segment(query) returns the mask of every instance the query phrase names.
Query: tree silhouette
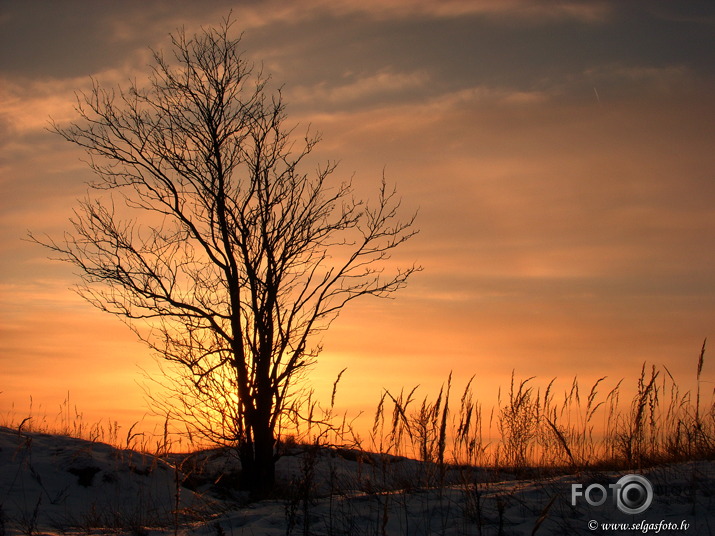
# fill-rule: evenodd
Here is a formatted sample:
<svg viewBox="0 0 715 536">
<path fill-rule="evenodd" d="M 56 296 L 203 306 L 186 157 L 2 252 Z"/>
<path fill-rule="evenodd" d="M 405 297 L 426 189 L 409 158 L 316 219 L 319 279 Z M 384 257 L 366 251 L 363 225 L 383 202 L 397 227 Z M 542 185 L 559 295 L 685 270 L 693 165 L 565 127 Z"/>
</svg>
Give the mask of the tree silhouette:
<svg viewBox="0 0 715 536">
<path fill-rule="evenodd" d="M 106 90 L 95 81 L 90 92 L 77 95 L 78 121 L 66 127 L 52 124 L 55 131 L 90 154 L 89 165 L 97 176 L 92 195 L 79 203 L 63 239 L 30 237 L 58 254 L 59 258 L 78 267 L 82 280 L 77 290 L 96 307 L 123 318 L 154 351 L 183 371 L 174 380 L 187 419 L 210 440 L 237 447 L 245 483 L 256 492 L 264 491 L 274 484 L 277 426 L 293 394 L 298 373 L 313 363 L 320 352 L 319 335 L 348 303 L 362 296 L 391 296 L 419 267 L 397 268 L 389 264 L 390 252 L 415 234 L 413 215 L 403 220 L 398 216 L 400 201 L 383 179 L 375 203 L 355 199 L 351 183 L 334 180 L 335 162 L 329 162 L 309 173 L 302 171 L 320 136 L 309 134 L 296 138 L 287 126 L 281 90 L 269 90 L 270 79 L 248 62 L 239 48 L 240 38 L 231 37 L 231 21 L 227 19 L 217 28 L 205 29 L 189 38 L 182 29 L 172 35 L 173 59 L 156 52 L 148 83 Z"/>
</svg>

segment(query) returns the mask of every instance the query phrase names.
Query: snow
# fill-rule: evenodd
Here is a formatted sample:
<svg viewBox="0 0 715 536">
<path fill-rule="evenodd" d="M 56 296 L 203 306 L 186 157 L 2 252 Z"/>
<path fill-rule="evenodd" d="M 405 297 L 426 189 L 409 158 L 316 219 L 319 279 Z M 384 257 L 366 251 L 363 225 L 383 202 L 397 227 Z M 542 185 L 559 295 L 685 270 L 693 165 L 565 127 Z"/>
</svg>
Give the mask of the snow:
<svg viewBox="0 0 715 536">
<path fill-rule="evenodd" d="M 620 512 L 609 496 L 603 505 L 592 506 L 580 496 L 572 506 L 572 484 L 601 485 L 606 489 L 627 473 L 611 471 L 551 474 L 534 469 L 530 478 L 493 470 L 463 467 L 440 471 L 438 467 L 405 458 L 322 448 L 294 448 L 278 461 L 279 485 L 274 499 L 250 502 L 245 494 L 235 490 L 239 464 L 226 450 L 208 450 L 185 456 L 175 455 L 162 459 L 146 454 L 63 436 L 24 432 L 0 427 L 0 534 L 119 534 L 220 536 L 225 535 L 447 535 L 616 534 L 715 534 L 715 461 L 693 461 L 659 466 L 641 471 L 654 487 L 653 502 L 644 513 L 631 515 Z M 638 524 L 632 530 L 610 529 L 609 523 Z M 597 531 L 588 527 L 596 522 Z"/>
<path fill-rule="evenodd" d="M 29 532 L 34 526 L 46 532 L 65 527 L 92 527 L 143 526 L 151 524 L 166 524 L 174 519 L 174 512 L 184 509 L 205 510 L 209 505 L 205 499 L 176 485 L 177 476 L 173 467 L 158 458 L 127 450 L 120 450 L 105 444 L 62 436 L 36 433 L 23 433 L 0 427 L 0 501 L 7 530 Z"/>
</svg>

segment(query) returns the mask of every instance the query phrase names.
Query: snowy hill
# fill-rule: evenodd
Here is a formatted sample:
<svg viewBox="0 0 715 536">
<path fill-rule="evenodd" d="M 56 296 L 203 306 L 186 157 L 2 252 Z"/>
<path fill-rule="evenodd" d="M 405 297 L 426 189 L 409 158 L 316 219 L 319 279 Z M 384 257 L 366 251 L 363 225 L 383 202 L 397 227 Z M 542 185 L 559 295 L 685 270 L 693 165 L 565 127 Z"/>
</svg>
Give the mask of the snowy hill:
<svg viewBox="0 0 715 536">
<path fill-rule="evenodd" d="M 62 436 L 36 433 L 23 433 L 0 427 L 0 504 L 4 512 L 5 526 L 27 533 L 38 527 L 44 531 L 66 527 L 125 527 L 170 524 L 175 518 L 175 513 L 187 509 L 202 511 L 209 505 L 202 498 L 177 484 L 177 475 L 173 467 L 160 459 L 132 451 L 117 449 L 105 444 Z"/>
<path fill-rule="evenodd" d="M 617 482 L 625 473 L 607 472 L 546 476 L 526 480 L 500 472 L 461 467 L 441 472 L 434 466 L 403 458 L 336 450 L 295 448 L 279 461 L 278 472 L 281 483 L 274 499 L 250 503 L 234 488 L 239 465 L 225 450 L 211 450 L 184 456 L 174 455 L 164 460 L 149 455 L 64 436 L 22 432 L 0 427 L 0 534 L 95 534 L 108 532 L 123 534 L 270 535 L 304 534 L 325 535 L 470 535 L 591 534 L 609 531 L 608 523 L 632 523 L 631 530 L 613 529 L 620 534 L 715 534 L 715 462 L 702 461 L 661 466 L 643 472 L 653 487 L 653 503 L 642 514 L 623 514 L 609 498 L 601 505 L 589 505 L 582 495 L 572 506 L 572 485 L 604 487 Z M 598 488 L 594 490 L 591 503 L 599 500 Z"/>
</svg>

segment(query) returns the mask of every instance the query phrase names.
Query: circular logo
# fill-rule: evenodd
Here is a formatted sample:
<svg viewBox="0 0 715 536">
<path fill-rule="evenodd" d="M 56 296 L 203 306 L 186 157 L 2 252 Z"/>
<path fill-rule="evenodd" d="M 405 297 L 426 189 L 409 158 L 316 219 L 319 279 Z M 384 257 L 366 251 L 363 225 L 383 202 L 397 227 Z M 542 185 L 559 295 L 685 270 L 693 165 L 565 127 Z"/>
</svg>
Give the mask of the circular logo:
<svg viewBox="0 0 715 536">
<path fill-rule="evenodd" d="M 629 514 L 639 514 L 645 511 L 651 505 L 653 498 L 653 489 L 651 483 L 644 477 L 640 475 L 629 474 L 622 477 L 616 484 L 616 503 L 619 510 L 624 513 Z"/>
</svg>

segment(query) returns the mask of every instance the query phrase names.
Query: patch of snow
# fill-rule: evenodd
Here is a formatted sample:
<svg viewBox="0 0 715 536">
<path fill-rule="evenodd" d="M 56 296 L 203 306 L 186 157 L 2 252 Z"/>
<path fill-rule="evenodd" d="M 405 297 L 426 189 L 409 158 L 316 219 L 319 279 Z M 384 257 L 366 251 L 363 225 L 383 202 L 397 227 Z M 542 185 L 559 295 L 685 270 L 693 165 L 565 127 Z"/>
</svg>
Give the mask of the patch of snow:
<svg viewBox="0 0 715 536">
<path fill-rule="evenodd" d="M 43 530 L 71 527 L 116 527 L 166 525 L 174 522 L 176 512 L 205 509 L 208 505 L 203 498 L 176 484 L 181 477 L 172 466 L 158 458 L 128 450 L 120 450 L 105 444 L 62 436 L 36 433 L 21 433 L 0 426 L 0 506 L 9 529 L 27 533 L 39 528 Z"/>
</svg>

